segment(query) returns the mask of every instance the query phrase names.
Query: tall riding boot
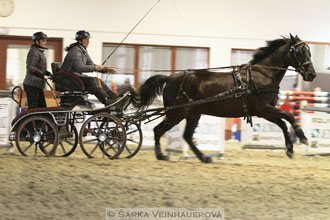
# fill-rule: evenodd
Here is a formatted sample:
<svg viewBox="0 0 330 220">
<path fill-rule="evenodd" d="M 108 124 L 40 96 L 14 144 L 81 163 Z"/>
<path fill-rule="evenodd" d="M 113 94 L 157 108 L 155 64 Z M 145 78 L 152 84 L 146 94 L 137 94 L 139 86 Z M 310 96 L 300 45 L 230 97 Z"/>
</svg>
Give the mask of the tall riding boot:
<svg viewBox="0 0 330 220">
<path fill-rule="evenodd" d="M 108 97 L 107 93 L 106 93 L 100 88 L 94 88 L 92 91 L 90 90 L 87 91 L 89 92 L 97 97 L 100 102 L 106 105 L 107 103 Z"/>
<path fill-rule="evenodd" d="M 113 100 L 116 99 L 117 99 L 118 96 L 112 91 L 111 90 L 102 80 L 100 80 L 102 88 L 106 94 L 107 94 L 109 98 Z"/>
</svg>

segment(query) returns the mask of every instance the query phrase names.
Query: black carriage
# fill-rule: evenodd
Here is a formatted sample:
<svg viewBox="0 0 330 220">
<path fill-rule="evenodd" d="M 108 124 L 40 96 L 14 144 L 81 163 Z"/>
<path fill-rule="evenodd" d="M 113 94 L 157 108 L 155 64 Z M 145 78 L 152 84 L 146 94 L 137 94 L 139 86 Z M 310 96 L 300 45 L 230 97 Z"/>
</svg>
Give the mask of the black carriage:
<svg viewBox="0 0 330 220">
<path fill-rule="evenodd" d="M 58 107 L 37 108 L 24 111 L 16 116 L 12 123 L 9 140 L 15 142 L 18 150 L 23 156 L 61 156 L 65 157 L 71 155 L 75 150 L 79 142 L 83 152 L 88 158 L 101 157 L 106 157 L 111 159 L 115 159 L 119 157 L 131 158 L 137 154 L 142 144 L 142 132 L 140 126 L 140 122 L 136 120 L 128 114 L 124 114 L 131 102 L 131 92 L 124 93 L 116 102 L 108 106 L 100 108 L 96 108 L 87 98 L 88 94 L 83 83 L 75 74 L 58 70 L 60 63 L 52 63 L 52 67 L 53 75 L 52 80 L 55 84 L 55 89 L 61 93 L 58 97 L 53 93 Z M 21 106 L 21 98 L 17 102 L 12 94 L 13 99 Z M 57 98 L 60 98 L 60 103 L 57 102 Z M 80 127 L 79 133 L 77 127 Z"/>
</svg>

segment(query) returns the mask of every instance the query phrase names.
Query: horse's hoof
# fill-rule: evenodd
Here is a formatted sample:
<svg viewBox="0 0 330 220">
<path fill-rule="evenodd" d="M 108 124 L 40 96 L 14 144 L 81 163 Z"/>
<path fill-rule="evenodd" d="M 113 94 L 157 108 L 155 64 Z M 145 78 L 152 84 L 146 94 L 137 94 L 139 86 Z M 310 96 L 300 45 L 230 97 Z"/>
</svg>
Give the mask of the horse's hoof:
<svg viewBox="0 0 330 220">
<path fill-rule="evenodd" d="M 210 157 L 204 157 L 202 161 L 202 162 L 207 163 L 213 163 L 212 158 Z"/>
<path fill-rule="evenodd" d="M 295 158 L 294 157 L 294 152 L 286 151 L 286 155 L 291 159 Z"/>
<path fill-rule="evenodd" d="M 162 160 L 167 161 L 169 160 L 169 156 L 165 155 L 158 155 L 156 156 L 158 160 Z"/>
<path fill-rule="evenodd" d="M 304 144 L 308 146 L 309 144 L 308 139 L 304 138 L 305 139 L 300 139 L 300 143 Z"/>
</svg>

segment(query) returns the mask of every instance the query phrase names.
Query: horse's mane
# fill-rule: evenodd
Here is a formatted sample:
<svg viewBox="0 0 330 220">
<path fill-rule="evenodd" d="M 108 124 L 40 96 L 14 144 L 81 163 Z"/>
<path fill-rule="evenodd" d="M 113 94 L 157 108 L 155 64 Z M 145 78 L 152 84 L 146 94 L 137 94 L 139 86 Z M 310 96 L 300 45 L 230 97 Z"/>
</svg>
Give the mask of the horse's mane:
<svg viewBox="0 0 330 220">
<path fill-rule="evenodd" d="M 288 38 L 282 37 L 284 38 L 276 39 L 271 41 L 267 41 L 267 45 L 264 47 L 262 47 L 258 48 L 253 56 L 252 60 L 249 62 L 253 65 L 254 64 L 256 64 L 262 60 L 267 56 L 273 52 L 280 47 L 287 43 L 290 39 Z"/>
</svg>

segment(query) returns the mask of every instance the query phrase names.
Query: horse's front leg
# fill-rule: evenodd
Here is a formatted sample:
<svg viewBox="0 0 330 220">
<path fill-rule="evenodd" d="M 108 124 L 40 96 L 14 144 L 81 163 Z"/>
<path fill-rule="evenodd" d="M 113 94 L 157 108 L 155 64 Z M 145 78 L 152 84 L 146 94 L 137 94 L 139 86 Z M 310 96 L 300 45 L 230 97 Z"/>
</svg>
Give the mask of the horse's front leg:
<svg viewBox="0 0 330 220">
<path fill-rule="evenodd" d="M 293 158 L 293 152 L 294 154 L 293 148 L 293 144 L 291 140 L 290 133 L 289 135 L 288 129 L 286 124 L 283 120 L 279 119 L 273 120 L 275 119 L 272 119 L 264 118 L 271 122 L 276 124 L 282 129 L 285 139 L 285 143 L 287 151 L 287 155 L 289 158 Z"/>
<path fill-rule="evenodd" d="M 308 145 L 308 140 L 305 135 L 303 131 L 299 125 L 296 122 L 294 118 L 294 115 L 286 111 L 284 111 L 270 105 L 267 105 L 264 112 L 258 116 L 265 118 L 269 120 L 278 121 L 278 119 L 284 119 L 288 121 L 291 125 L 293 128 L 295 133 L 299 139 L 301 143 Z M 293 146 L 291 140 L 286 137 L 285 137 L 292 147 L 289 147 L 288 151 L 292 152 L 293 154 Z M 282 129 L 283 131 L 283 128 L 279 125 Z"/>
</svg>

